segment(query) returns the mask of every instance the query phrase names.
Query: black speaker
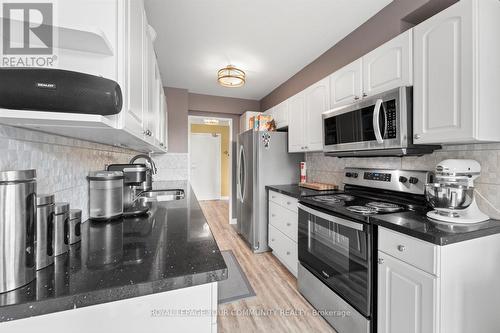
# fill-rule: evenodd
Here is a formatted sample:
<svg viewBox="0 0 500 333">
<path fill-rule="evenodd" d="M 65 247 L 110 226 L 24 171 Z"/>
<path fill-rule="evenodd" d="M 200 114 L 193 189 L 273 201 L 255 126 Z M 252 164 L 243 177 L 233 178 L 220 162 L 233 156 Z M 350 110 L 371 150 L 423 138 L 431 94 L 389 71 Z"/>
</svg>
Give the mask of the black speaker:
<svg viewBox="0 0 500 333">
<path fill-rule="evenodd" d="M 19 110 L 28 110 L 101 115 L 112 115 L 120 112 L 123 104 L 122 92 L 118 83 L 112 80 L 88 74 L 64 70 L 40 68 L 0 68 L 0 108 Z"/>
</svg>

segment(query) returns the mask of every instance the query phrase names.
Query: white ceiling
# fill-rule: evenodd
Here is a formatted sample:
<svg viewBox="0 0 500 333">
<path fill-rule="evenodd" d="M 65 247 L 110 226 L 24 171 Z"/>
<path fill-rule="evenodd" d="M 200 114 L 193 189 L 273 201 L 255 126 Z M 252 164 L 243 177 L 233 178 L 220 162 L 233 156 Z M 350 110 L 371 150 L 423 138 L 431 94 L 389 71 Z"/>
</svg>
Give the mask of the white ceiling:
<svg viewBox="0 0 500 333">
<path fill-rule="evenodd" d="M 164 86 L 183 88 L 195 93 L 254 99 L 261 99 L 327 50 L 388 4 L 392 0 L 146 0 L 146 9 L 150 25 L 156 30 L 157 34 L 155 45 Z M 216 83 L 216 71 L 228 64 L 232 64 L 244 70 L 247 74 L 247 84 L 241 88 L 223 88 Z"/>
</svg>

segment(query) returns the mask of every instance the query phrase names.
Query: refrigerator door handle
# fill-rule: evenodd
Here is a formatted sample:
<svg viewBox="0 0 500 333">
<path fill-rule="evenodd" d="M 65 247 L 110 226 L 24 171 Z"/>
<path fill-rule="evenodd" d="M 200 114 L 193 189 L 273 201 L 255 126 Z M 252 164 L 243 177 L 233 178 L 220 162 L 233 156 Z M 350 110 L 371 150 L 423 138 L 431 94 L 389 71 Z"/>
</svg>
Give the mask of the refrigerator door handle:
<svg viewBox="0 0 500 333">
<path fill-rule="evenodd" d="M 238 187 L 240 200 L 242 204 L 244 201 L 244 193 L 245 193 L 244 189 L 246 185 L 246 177 L 245 172 L 246 172 L 244 147 L 241 144 L 239 154 L 239 158 L 240 162 L 238 166 L 238 175 L 239 185 Z"/>
</svg>

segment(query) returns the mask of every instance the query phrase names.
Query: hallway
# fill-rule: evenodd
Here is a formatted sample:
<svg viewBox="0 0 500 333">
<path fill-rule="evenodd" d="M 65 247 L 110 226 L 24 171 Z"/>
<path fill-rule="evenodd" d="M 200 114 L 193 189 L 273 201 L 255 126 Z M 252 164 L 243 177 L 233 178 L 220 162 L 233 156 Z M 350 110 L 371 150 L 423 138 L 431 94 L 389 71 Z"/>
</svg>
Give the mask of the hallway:
<svg viewBox="0 0 500 333">
<path fill-rule="evenodd" d="M 297 289 L 297 282 L 294 276 L 269 252 L 261 254 L 253 254 L 244 242 L 238 235 L 232 225 L 228 225 L 228 201 L 201 201 L 200 204 L 216 240 L 221 250 L 232 250 L 258 296 L 226 304 L 220 304 L 219 309 L 218 324 L 219 332 L 296 332 L 300 333 L 307 332 L 335 332 L 322 317 L 313 313 L 314 309 L 300 294 Z"/>
</svg>

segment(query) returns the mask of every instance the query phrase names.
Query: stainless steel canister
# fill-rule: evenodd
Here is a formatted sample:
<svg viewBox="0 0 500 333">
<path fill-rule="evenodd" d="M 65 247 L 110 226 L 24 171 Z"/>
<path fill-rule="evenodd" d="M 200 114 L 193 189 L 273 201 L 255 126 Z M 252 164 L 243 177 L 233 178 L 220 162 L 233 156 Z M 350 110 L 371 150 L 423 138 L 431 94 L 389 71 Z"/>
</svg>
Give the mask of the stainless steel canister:
<svg viewBox="0 0 500 333">
<path fill-rule="evenodd" d="M 0 294 L 18 288 L 31 282 L 35 277 L 35 241 L 36 219 L 36 170 L 24 170 L 20 171 L 4 171 L 0 172 Z"/>
<path fill-rule="evenodd" d="M 55 214 L 54 222 L 55 230 L 55 235 L 54 256 L 58 256 L 65 253 L 69 251 L 69 215 L 70 207 L 69 203 L 61 202 L 55 204 L 54 214 Z"/>
<path fill-rule="evenodd" d="M 81 239 L 81 221 L 82 211 L 79 209 L 71 209 L 70 211 L 69 222 L 69 245 L 77 243 L 82 240 Z"/>
<path fill-rule="evenodd" d="M 55 236 L 54 219 L 54 211 L 55 207 L 53 194 L 37 194 L 37 214 L 36 237 L 36 269 L 39 270 L 54 263 L 54 248 Z"/>
<path fill-rule="evenodd" d="M 119 217 L 123 215 L 123 172 L 117 171 L 95 171 L 90 173 L 88 177 L 89 183 L 89 218 L 93 220 L 108 220 Z"/>
</svg>

